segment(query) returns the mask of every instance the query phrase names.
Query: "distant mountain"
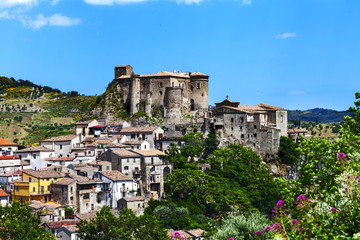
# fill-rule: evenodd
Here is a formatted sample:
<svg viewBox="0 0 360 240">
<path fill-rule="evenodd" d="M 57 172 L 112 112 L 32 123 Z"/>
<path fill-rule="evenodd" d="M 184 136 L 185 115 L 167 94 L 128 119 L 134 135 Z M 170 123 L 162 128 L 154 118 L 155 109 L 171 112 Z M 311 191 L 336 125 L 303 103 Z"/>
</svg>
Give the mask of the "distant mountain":
<svg viewBox="0 0 360 240">
<path fill-rule="evenodd" d="M 303 110 L 288 110 L 288 119 L 295 119 L 303 121 L 312 121 L 316 122 L 317 121 L 323 123 L 327 123 L 338 122 L 342 121 L 344 116 L 352 116 L 352 112 L 351 114 L 348 110 L 346 111 L 338 111 L 329 109 L 317 108 L 313 108 L 315 109 Z"/>
</svg>

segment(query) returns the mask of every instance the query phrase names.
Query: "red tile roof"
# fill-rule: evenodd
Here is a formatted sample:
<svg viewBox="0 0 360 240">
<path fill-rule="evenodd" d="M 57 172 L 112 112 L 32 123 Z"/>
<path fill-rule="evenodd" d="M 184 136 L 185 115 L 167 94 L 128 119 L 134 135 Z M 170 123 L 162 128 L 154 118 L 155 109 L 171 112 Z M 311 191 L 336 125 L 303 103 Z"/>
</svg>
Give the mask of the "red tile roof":
<svg viewBox="0 0 360 240">
<path fill-rule="evenodd" d="M 49 139 L 43 140 L 40 142 L 49 142 L 64 141 L 70 141 L 79 136 L 75 135 L 64 135 L 66 136 L 61 136 L 53 137 Z"/>
<path fill-rule="evenodd" d="M 0 160 L 6 160 L 19 159 L 18 157 L 12 156 L 0 156 Z"/>
<path fill-rule="evenodd" d="M 58 229 L 63 226 L 74 225 L 75 225 L 81 220 L 63 220 L 63 221 L 47 222 L 43 224 L 46 225 L 51 229 Z"/>
<path fill-rule="evenodd" d="M 99 173 L 107 178 L 108 178 L 113 181 L 133 181 L 133 179 L 127 176 L 121 172 L 117 170 L 114 170 L 110 171 L 105 171 L 99 172 Z"/>
<path fill-rule="evenodd" d="M 16 175 L 22 175 L 22 172 L 24 171 L 26 172 L 27 170 L 31 170 L 29 169 L 25 169 L 22 171 L 23 170 L 19 170 L 18 168 L 18 170 L 2 174 L 1 176 L 0 174 L 0 177 L 10 177 Z"/>
<path fill-rule="evenodd" d="M 70 157 L 55 157 L 53 158 L 47 158 L 44 160 L 49 161 L 72 161 L 76 158 Z"/>
<path fill-rule="evenodd" d="M 188 74 L 184 73 L 176 73 L 165 71 L 161 71 L 155 74 L 152 74 L 140 75 L 140 77 L 173 77 L 184 78 L 188 78 L 186 79 L 190 78 Z"/>
<path fill-rule="evenodd" d="M 134 152 L 139 154 L 143 156 L 151 156 L 166 155 L 165 153 L 159 150 L 131 150 Z"/>
<path fill-rule="evenodd" d="M 7 197 L 8 195 L 4 190 L 0 188 L 0 197 Z"/>
<path fill-rule="evenodd" d="M 11 141 L 1 138 L 0 139 L 0 146 L 17 146 L 17 144 Z"/>
<path fill-rule="evenodd" d="M 47 147 L 39 146 L 31 146 L 31 147 L 24 149 L 20 149 L 22 150 L 15 151 L 15 153 L 22 152 L 54 152 L 54 150 L 46 148 Z"/>
</svg>

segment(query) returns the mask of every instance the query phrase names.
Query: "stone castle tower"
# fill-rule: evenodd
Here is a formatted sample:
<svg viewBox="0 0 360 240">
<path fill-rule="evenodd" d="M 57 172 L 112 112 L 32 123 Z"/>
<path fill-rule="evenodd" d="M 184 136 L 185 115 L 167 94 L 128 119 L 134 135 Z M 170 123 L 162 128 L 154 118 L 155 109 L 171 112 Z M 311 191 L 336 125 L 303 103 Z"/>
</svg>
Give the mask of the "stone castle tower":
<svg viewBox="0 0 360 240">
<path fill-rule="evenodd" d="M 150 116 L 154 114 L 158 109 L 163 109 L 162 113 L 164 117 L 174 123 L 179 122 L 185 113 L 191 116 L 196 116 L 205 117 L 208 110 L 208 82 L 209 76 L 197 72 L 193 73 L 187 72 L 172 72 L 162 71 L 156 74 L 140 75 L 133 73 L 133 68 L 129 65 L 120 65 L 115 67 L 115 77 L 114 81 L 117 85 L 118 89 L 122 92 L 126 108 L 133 114 L 139 111 L 144 111 Z"/>
</svg>

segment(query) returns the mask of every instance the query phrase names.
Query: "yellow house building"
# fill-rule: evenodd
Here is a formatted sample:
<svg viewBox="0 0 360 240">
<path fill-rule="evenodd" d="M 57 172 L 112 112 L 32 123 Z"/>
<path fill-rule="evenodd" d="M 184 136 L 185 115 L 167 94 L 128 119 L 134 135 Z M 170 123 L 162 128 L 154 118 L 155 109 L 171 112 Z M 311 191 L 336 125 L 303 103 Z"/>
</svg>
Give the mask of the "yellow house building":
<svg viewBox="0 0 360 240">
<path fill-rule="evenodd" d="M 23 173 L 22 180 L 15 181 L 14 184 L 13 191 L 11 192 L 12 196 L 12 201 L 17 201 L 23 203 L 30 203 L 31 200 L 37 200 L 43 202 L 47 202 L 51 200 L 50 184 L 62 179 L 64 177 L 64 173 L 57 172 L 52 170 L 40 170 L 36 171 L 34 170 L 30 170 Z"/>
</svg>

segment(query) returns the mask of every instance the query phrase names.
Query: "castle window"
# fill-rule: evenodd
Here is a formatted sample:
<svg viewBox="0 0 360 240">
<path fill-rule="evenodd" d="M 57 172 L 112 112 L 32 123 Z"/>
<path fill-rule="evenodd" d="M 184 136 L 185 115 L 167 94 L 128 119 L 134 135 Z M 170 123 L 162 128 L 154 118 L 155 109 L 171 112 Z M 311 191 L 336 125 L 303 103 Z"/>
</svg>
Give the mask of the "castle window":
<svg viewBox="0 0 360 240">
<path fill-rule="evenodd" d="M 242 116 L 240 119 L 240 123 L 243 123 L 244 122 L 244 118 Z"/>
<path fill-rule="evenodd" d="M 241 138 L 244 139 L 244 134 L 241 134 Z"/>
<path fill-rule="evenodd" d="M 280 116 L 281 120 L 280 120 L 282 124 L 283 122 L 283 115 Z"/>
<path fill-rule="evenodd" d="M 144 89 L 146 85 L 145 84 L 144 82 L 143 85 Z"/>
<path fill-rule="evenodd" d="M 197 83 L 196 87 L 198 88 L 196 89 L 200 89 L 200 83 Z"/>
<path fill-rule="evenodd" d="M 172 87 L 174 87 L 174 82 L 172 82 Z"/>
<path fill-rule="evenodd" d="M 234 118 L 231 118 L 231 123 L 235 122 L 234 121 Z"/>
<path fill-rule="evenodd" d="M 254 125 L 254 129 L 257 129 L 257 125 Z"/>
<path fill-rule="evenodd" d="M 258 137 L 257 136 L 257 134 L 254 134 L 254 138 Z"/>
<path fill-rule="evenodd" d="M 254 148 L 256 145 L 254 142 L 253 144 Z"/>
<path fill-rule="evenodd" d="M 191 91 L 193 91 L 193 86 L 190 87 Z"/>
<path fill-rule="evenodd" d="M 202 95 L 203 96 L 204 96 L 203 92 Z"/>
<path fill-rule="evenodd" d="M 233 132 L 233 127 L 231 129 Z"/>
<path fill-rule="evenodd" d="M 161 82 L 159 82 L 159 87 L 163 87 L 163 83 Z"/>
<path fill-rule="evenodd" d="M 240 126 L 240 130 L 242 130 L 242 126 Z"/>
<path fill-rule="evenodd" d="M 164 92 L 160 91 L 160 95 L 164 94 L 162 93 Z"/>
</svg>

